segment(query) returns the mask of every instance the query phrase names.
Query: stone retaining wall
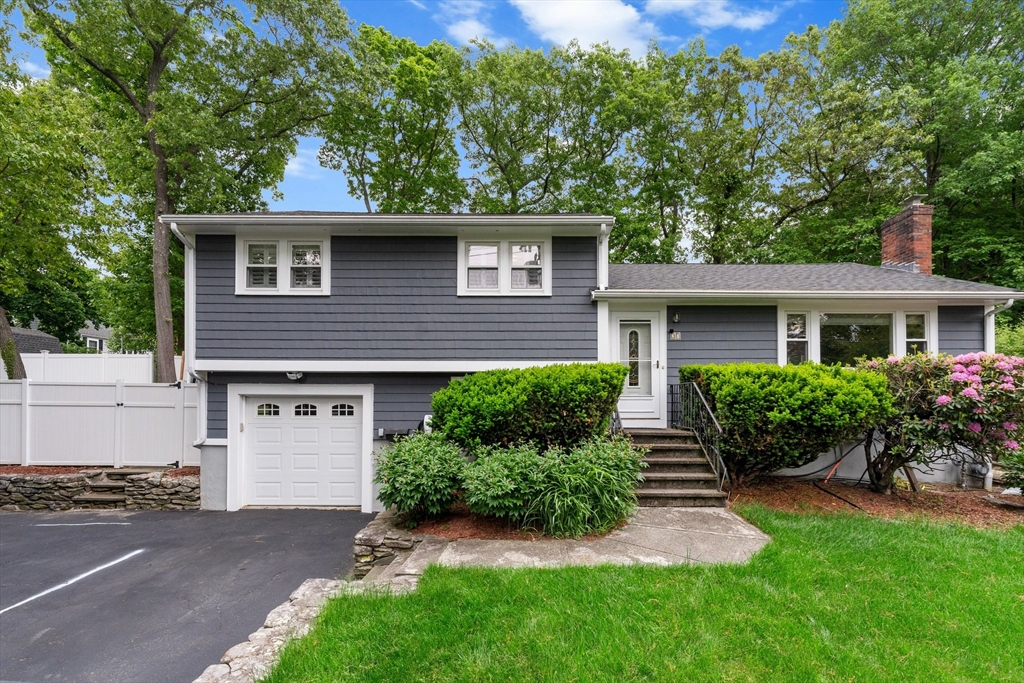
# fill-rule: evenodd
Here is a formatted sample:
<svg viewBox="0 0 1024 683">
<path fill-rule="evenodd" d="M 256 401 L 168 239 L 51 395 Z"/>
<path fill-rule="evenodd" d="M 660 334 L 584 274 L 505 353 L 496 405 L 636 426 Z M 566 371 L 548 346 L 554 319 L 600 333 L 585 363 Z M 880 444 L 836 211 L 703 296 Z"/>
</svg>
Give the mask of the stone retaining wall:
<svg viewBox="0 0 1024 683">
<path fill-rule="evenodd" d="M 395 527 L 393 523 L 396 516 L 393 511 L 388 510 L 379 513 L 369 524 L 356 534 L 354 541 L 353 552 L 355 563 L 353 574 L 356 578 L 362 578 L 375 566 L 390 564 L 399 550 L 411 549 L 422 541 L 426 536 Z"/>
<path fill-rule="evenodd" d="M 122 479 L 108 479 L 106 473 L 116 473 L 116 470 L 87 470 L 75 474 L 53 475 L 0 475 L 0 509 L 11 510 L 124 509 L 198 509 L 200 505 L 200 482 L 197 476 L 168 477 L 162 470 L 128 475 Z"/>
</svg>

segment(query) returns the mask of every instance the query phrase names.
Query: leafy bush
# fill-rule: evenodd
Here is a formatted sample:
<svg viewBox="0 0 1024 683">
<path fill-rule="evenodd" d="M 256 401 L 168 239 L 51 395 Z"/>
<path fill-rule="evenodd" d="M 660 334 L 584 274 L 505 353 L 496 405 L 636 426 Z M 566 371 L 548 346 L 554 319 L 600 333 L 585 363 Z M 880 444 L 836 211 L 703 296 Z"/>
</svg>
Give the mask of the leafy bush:
<svg viewBox="0 0 1024 683">
<path fill-rule="evenodd" d="M 809 363 L 783 366 L 745 363 L 744 364 L 689 366 L 680 368 L 680 381 L 697 383 L 722 427 L 721 454 L 733 483 L 741 485 L 761 475 L 783 468 L 803 466 L 816 459 L 823 452 L 845 441 L 862 436 L 869 428 L 885 419 L 891 409 L 891 402 L 884 379 L 870 372 Z"/>
<path fill-rule="evenodd" d="M 395 443 L 382 449 L 376 457 L 376 470 L 375 483 L 380 484 L 379 498 L 385 506 L 407 514 L 414 520 L 437 515 L 447 511 L 455 500 L 462 482 L 465 460 L 459 447 L 445 439 L 442 435 L 417 433 L 413 435 L 397 439 Z"/>
<path fill-rule="evenodd" d="M 599 363 L 544 366 L 519 370 L 497 370 L 480 372 L 452 381 L 449 386 L 434 393 L 432 401 L 432 427 L 464 447 L 475 448 L 481 445 L 504 445 L 534 442 L 548 446 L 572 446 L 597 434 L 604 429 L 621 393 L 627 369 L 619 364 Z"/>
<path fill-rule="evenodd" d="M 506 449 L 487 447 L 479 450 L 477 460 L 467 466 L 465 477 L 465 501 L 472 512 L 508 519 L 514 522 L 539 526 L 548 534 L 555 536 L 578 536 L 607 530 L 628 517 L 637 504 L 636 487 L 640 477 L 643 451 L 635 448 L 624 436 L 611 439 L 591 439 L 570 450 L 554 448 L 541 452 L 531 445 L 516 446 Z"/>
<path fill-rule="evenodd" d="M 1004 473 L 1004 483 L 1009 487 L 1017 487 L 1024 488 L 1024 451 L 1019 450 L 1004 457 L 1001 463 Z"/>
<path fill-rule="evenodd" d="M 464 501 L 473 513 L 501 518 L 521 523 L 526 517 L 527 510 L 543 486 L 546 457 L 531 443 L 506 448 L 482 447 L 475 452 L 477 459 L 467 466 L 464 476 Z"/>
<path fill-rule="evenodd" d="M 886 379 L 894 408 L 889 418 L 878 426 L 884 446 L 869 457 L 868 473 L 874 489 L 885 493 L 893 489 L 895 473 L 906 463 L 927 464 L 945 458 L 970 458 L 985 464 L 1003 459 L 1011 460 L 1018 451 L 1024 421 L 1024 359 L 1000 354 L 971 353 L 954 357 L 946 355 L 916 354 L 902 358 L 892 357 L 882 361 L 863 361 L 861 367 Z"/>
<path fill-rule="evenodd" d="M 1015 324 L 1009 321 L 998 321 L 996 328 L 996 352 L 1010 356 L 1024 356 L 1024 320 Z"/>
</svg>

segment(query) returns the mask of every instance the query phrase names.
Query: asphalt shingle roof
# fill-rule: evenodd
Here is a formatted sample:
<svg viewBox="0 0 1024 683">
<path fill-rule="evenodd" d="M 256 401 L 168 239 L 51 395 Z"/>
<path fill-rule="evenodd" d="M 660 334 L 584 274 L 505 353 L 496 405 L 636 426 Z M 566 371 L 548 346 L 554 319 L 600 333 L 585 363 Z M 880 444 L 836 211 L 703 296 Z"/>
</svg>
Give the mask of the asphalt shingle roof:
<svg viewBox="0 0 1024 683">
<path fill-rule="evenodd" d="M 1017 292 L 1009 288 L 854 263 L 829 264 L 609 264 L 609 289 L 616 290 L 739 292 L 914 292 L 961 293 L 1012 297 Z"/>
<path fill-rule="evenodd" d="M 63 353 L 63 349 L 60 342 L 56 337 L 41 331 L 31 329 L 12 327 L 12 335 L 17 348 L 20 353 L 38 353 L 44 350 L 53 353 Z"/>
</svg>

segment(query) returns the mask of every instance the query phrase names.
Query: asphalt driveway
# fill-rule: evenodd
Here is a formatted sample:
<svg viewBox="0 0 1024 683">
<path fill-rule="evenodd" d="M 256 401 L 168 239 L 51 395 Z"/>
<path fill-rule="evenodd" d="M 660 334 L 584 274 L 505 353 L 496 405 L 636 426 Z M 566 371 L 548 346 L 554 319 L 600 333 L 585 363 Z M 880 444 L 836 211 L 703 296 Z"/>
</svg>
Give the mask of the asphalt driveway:
<svg viewBox="0 0 1024 683">
<path fill-rule="evenodd" d="M 233 645 L 261 626 L 267 613 L 282 602 L 307 578 L 344 576 L 352 567 L 352 538 L 373 516 L 354 511 L 298 510 L 245 510 L 233 513 L 194 511 L 0 513 L 0 681 L 35 682 L 173 683 L 191 681 Z"/>
</svg>

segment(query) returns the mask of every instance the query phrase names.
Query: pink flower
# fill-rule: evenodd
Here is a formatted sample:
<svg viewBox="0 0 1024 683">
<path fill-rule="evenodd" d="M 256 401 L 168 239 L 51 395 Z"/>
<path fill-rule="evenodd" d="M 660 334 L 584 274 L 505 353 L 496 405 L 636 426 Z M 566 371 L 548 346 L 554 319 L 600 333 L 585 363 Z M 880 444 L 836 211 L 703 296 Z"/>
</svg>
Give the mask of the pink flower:
<svg viewBox="0 0 1024 683">
<path fill-rule="evenodd" d="M 1008 363 L 1004 361 L 1000 361 L 995 364 L 995 367 L 1000 370 L 1009 371 L 1013 368 L 1012 364 Z"/>
<path fill-rule="evenodd" d="M 969 376 L 965 373 L 961 372 L 957 372 L 950 375 L 950 380 L 956 382 L 965 382 L 969 380 Z"/>
<path fill-rule="evenodd" d="M 968 381 L 973 384 L 979 384 L 982 382 L 982 378 L 979 375 L 973 374 L 968 376 Z"/>
<path fill-rule="evenodd" d="M 1008 421 L 1003 423 L 1002 427 L 1008 431 L 1015 431 L 1017 428 L 1017 424 L 1013 422 Z"/>
<path fill-rule="evenodd" d="M 977 399 L 981 397 L 974 388 L 969 387 L 960 392 L 962 396 Z"/>
<path fill-rule="evenodd" d="M 938 425 L 940 429 L 944 431 L 948 431 L 950 429 L 950 425 L 948 423 L 942 422 Z"/>
<path fill-rule="evenodd" d="M 1001 377 L 1000 376 L 1000 381 L 1004 383 L 1007 383 L 1012 384 L 1014 380 L 1013 376 L 1005 375 Z"/>
<path fill-rule="evenodd" d="M 879 366 L 877 362 L 873 360 L 867 362 L 867 366 L 873 369 L 877 369 Z"/>
<path fill-rule="evenodd" d="M 955 372 L 962 373 L 966 371 L 966 370 L 965 366 L 959 363 L 958 363 L 954 365 L 953 364 L 952 370 Z"/>
<path fill-rule="evenodd" d="M 967 429 L 973 433 L 979 433 L 982 431 L 982 427 L 979 423 L 973 422 L 968 425 Z"/>
<path fill-rule="evenodd" d="M 1007 448 L 1011 450 L 1018 450 L 1019 446 L 1018 442 L 1014 440 L 1006 440 L 1003 445 Z"/>
<path fill-rule="evenodd" d="M 967 373 L 976 374 L 982 371 L 982 366 L 975 364 L 970 366 L 966 368 Z"/>
<path fill-rule="evenodd" d="M 987 413 L 987 412 L 986 408 L 980 406 L 974 408 L 973 411 L 974 414 L 983 414 Z"/>
<path fill-rule="evenodd" d="M 1016 388 L 1013 384 L 1005 383 L 1000 385 L 999 384 L 999 388 L 1006 391 L 1012 391 Z"/>
<path fill-rule="evenodd" d="M 953 400 L 951 396 L 947 395 L 940 395 L 936 400 L 937 405 L 941 406 L 949 404 Z"/>
<path fill-rule="evenodd" d="M 894 365 L 898 363 L 899 363 L 900 359 L 899 358 L 894 356 L 891 356 L 886 359 L 886 362 L 890 365 Z"/>
</svg>

